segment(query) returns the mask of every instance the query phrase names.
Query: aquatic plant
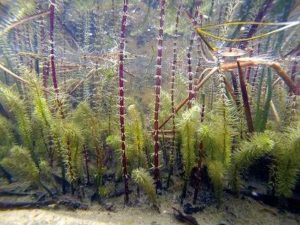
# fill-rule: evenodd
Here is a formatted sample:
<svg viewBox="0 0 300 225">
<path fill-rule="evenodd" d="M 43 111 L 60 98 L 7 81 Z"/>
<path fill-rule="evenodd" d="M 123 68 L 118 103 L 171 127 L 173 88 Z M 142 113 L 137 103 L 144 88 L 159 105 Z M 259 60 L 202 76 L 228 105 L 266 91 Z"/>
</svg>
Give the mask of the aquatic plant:
<svg viewBox="0 0 300 225">
<path fill-rule="evenodd" d="M 47 186 L 47 185 L 43 183 L 42 178 L 42 177 L 46 178 L 50 176 L 49 173 L 50 170 L 47 164 L 43 161 L 39 162 L 39 165 L 34 162 L 32 157 L 29 151 L 25 148 L 23 148 L 19 146 L 15 146 L 10 149 L 8 156 L 1 161 L 1 165 L 13 172 L 18 178 L 23 180 L 24 181 L 29 181 L 36 185 L 40 186 L 41 187 L 46 190 L 52 198 L 53 194 Z"/>
<path fill-rule="evenodd" d="M 265 131 L 270 108 L 270 104 L 272 97 L 272 88 L 273 90 L 272 83 L 272 73 L 270 69 L 268 69 L 267 80 L 267 84 L 266 99 L 264 104 L 263 109 L 260 109 L 260 105 L 261 99 L 260 101 L 262 82 L 263 76 L 261 77 L 258 91 L 258 95 L 256 111 L 255 120 L 255 130 L 259 132 Z"/>
<path fill-rule="evenodd" d="M 132 1 L 129 11 L 129 1 L 49 1 L 29 1 L 27 6 L 24 1 L 16 0 L 9 8 L 6 2 L 1 6 L 0 57 L 0 174 L 9 183 L 15 181 L 22 186 L 25 179 L 31 183 L 32 192 L 37 188 L 58 199 L 69 192 L 81 199 L 88 198 L 105 206 L 103 199 L 124 194 L 125 203 L 129 202 L 129 184 L 136 183 L 137 193 L 132 195 L 133 199 L 139 197 L 142 189 L 147 194 L 154 205 L 158 205 L 156 193 L 163 194 L 159 189 L 165 188 L 162 181 L 166 181 L 167 189 L 178 195 L 178 186 L 182 187 L 181 201 L 190 199 L 189 184 L 194 190 L 194 203 L 198 202 L 202 187 L 209 191 L 211 186 L 219 203 L 229 180 L 230 188 L 245 194 L 242 183 L 248 184 L 247 177 L 252 178 L 252 167 L 265 158 L 271 159 L 268 185 L 272 184 L 273 191 L 280 199 L 292 197 L 299 178 L 298 113 L 297 103 L 299 94 L 297 59 L 299 51 L 297 28 L 299 21 L 289 22 L 297 13 L 296 2 L 283 0 L 235 1 L 182 1 L 177 9 L 177 1 Z M 122 14 L 119 39 L 116 43 L 115 24 L 118 13 Z M 151 101 L 150 88 L 155 75 L 155 100 Z M 151 19 L 159 17 L 158 35 Z M 53 89 L 48 83 L 50 71 L 52 78 Z M 157 50 L 151 48 L 157 41 Z M 167 49 L 173 42 L 173 51 Z M 169 80 L 172 88 L 167 91 Z M 153 108 L 153 120 L 149 119 Z M 285 30 L 290 28 L 294 29 L 289 33 Z M 280 14 L 277 9 L 284 9 Z"/>
<path fill-rule="evenodd" d="M 157 189 L 159 186 L 159 182 L 160 184 L 159 177 L 159 123 L 158 125 L 160 106 L 160 93 L 161 89 L 162 71 L 163 43 L 164 27 L 165 7 L 166 1 L 164 0 L 160 0 L 160 22 L 158 38 L 157 51 L 156 67 L 155 84 L 155 98 L 154 119 L 154 136 L 153 134 L 154 140 L 154 178 L 157 184 Z"/>
<path fill-rule="evenodd" d="M 50 21 L 50 27 L 49 31 L 50 39 L 50 60 L 52 76 L 53 86 L 56 93 L 57 95 L 58 93 L 58 85 L 56 73 L 55 58 L 54 40 L 54 31 L 55 13 L 55 0 L 50 0 Z"/>
<path fill-rule="evenodd" d="M 144 131 L 142 122 L 140 114 L 137 110 L 136 106 L 134 105 L 130 105 L 131 106 L 128 106 L 127 134 L 128 132 L 127 145 L 128 152 L 127 156 L 131 165 L 132 168 L 142 168 L 146 167 L 146 161 L 145 148 L 146 142 L 145 140 L 147 137 Z"/>
<path fill-rule="evenodd" d="M 225 89 L 224 76 L 223 74 L 219 74 L 218 80 L 219 84 L 219 91 L 218 95 L 219 97 L 216 103 L 215 110 L 216 115 L 212 116 L 206 120 L 200 128 L 199 132 L 200 140 L 204 147 L 205 156 L 205 160 L 208 170 L 208 174 L 212 182 L 214 187 L 214 191 L 219 202 L 220 201 L 225 180 L 226 172 L 227 174 L 231 163 L 232 141 L 234 132 L 233 128 L 234 120 L 234 110 L 232 109 L 232 105 L 229 99 L 227 98 Z"/>
<path fill-rule="evenodd" d="M 240 144 L 240 148 L 238 150 L 234 152 L 233 157 L 232 172 L 231 176 L 232 180 L 231 183 L 235 191 L 237 192 L 240 190 L 241 184 L 241 179 L 240 175 L 252 164 L 257 160 L 262 157 L 269 153 L 273 150 L 275 144 L 268 133 L 259 133 L 253 135 L 250 140 L 245 141 Z"/>
<path fill-rule="evenodd" d="M 275 158 L 275 190 L 277 195 L 281 197 L 291 197 L 299 176 L 300 172 L 299 154 L 300 144 L 300 133 L 299 124 L 295 127 L 289 128 L 287 132 L 283 134 L 276 137 L 274 150 L 272 154 Z"/>
<path fill-rule="evenodd" d="M 167 183 L 167 187 L 169 187 L 170 179 L 172 174 L 173 174 L 175 155 L 175 150 L 176 146 L 175 145 L 176 133 L 175 114 L 175 84 L 177 60 L 177 40 L 178 32 L 179 18 L 181 11 L 181 5 L 180 5 L 177 11 L 176 16 L 175 29 L 174 34 L 173 51 L 173 59 L 171 69 L 171 86 L 170 91 L 171 99 L 171 103 L 172 123 L 172 142 L 171 146 L 170 163 L 169 173 Z"/>
<path fill-rule="evenodd" d="M 184 168 L 184 184 L 182 194 L 181 196 L 182 200 L 186 197 L 187 186 L 189 178 L 191 174 L 192 169 L 196 164 L 196 133 L 199 123 L 199 116 L 200 108 L 197 106 L 195 106 L 183 113 L 182 118 L 179 123 L 178 127 L 180 131 L 181 139 L 181 150 Z"/>
<path fill-rule="evenodd" d="M 159 207 L 159 205 L 156 194 L 155 187 L 154 183 L 155 183 L 154 179 L 150 176 L 149 172 L 148 172 L 143 168 L 138 168 L 132 171 L 132 177 L 135 182 L 140 186 L 141 186 L 147 195 L 152 204 L 156 207 Z"/>
<path fill-rule="evenodd" d="M 119 60 L 119 71 L 118 69 L 119 77 L 119 113 L 121 142 L 122 158 L 122 165 L 125 193 L 125 204 L 127 204 L 129 200 L 128 178 L 127 163 L 126 149 L 125 138 L 125 98 L 124 94 L 125 92 L 124 81 L 125 83 L 124 74 L 124 58 L 125 40 L 125 36 L 127 21 L 128 0 L 124 0 L 123 7 L 123 12 L 121 26 L 120 40 L 120 44 L 119 49 L 120 47 Z"/>
<path fill-rule="evenodd" d="M 246 119 L 248 128 L 248 130 L 251 134 L 254 130 L 252 118 L 251 111 L 249 103 L 248 95 L 244 78 L 244 74 L 241 67 L 239 62 L 237 62 L 238 68 L 239 78 L 243 103 L 245 114 Z"/>
<path fill-rule="evenodd" d="M 28 149 L 31 153 L 31 155 L 37 164 L 38 159 L 35 152 L 34 151 L 33 147 L 32 132 L 32 128 L 30 123 L 30 119 L 28 115 L 26 106 L 24 100 L 22 100 L 19 94 L 12 88 L 6 87 L 5 85 L 1 84 L 0 85 L 1 98 L 0 100 L 3 106 L 6 110 L 7 111 L 12 113 L 14 117 L 18 127 L 18 131 L 20 135 L 21 139 L 21 144 Z"/>
</svg>

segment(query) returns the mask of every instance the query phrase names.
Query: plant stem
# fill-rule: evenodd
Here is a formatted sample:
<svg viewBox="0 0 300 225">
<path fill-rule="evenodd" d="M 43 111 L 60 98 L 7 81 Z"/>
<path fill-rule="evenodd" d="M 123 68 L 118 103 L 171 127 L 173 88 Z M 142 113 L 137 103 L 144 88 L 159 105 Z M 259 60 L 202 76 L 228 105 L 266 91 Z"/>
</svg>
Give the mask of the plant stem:
<svg viewBox="0 0 300 225">
<path fill-rule="evenodd" d="M 119 72 L 118 70 L 119 76 L 119 119 L 120 123 L 121 141 L 122 159 L 123 175 L 124 183 L 125 195 L 124 200 L 125 204 L 128 204 L 129 200 L 128 176 L 127 161 L 126 151 L 125 138 L 125 100 L 124 93 L 125 95 L 124 82 L 124 57 L 125 41 L 125 37 L 127 18 L 128 4 L 128 0 L 124 0 L 123 3 L 123 14 L 121 23 L 121 27 L 119 53 Z"/>
<path fill-rule="evenodd" d="M 176 146 L 175 141 L 176 130 L 175 121 L 175 113 L 176 115 L 175 108 L 175 100 L 174 96 L 175 88 L 176 66 L 177 62 L 177 45 L 179 18 L 181 10 L 181 5 L 180 5 L 177 11 L 176 17 L 175 30 L 174 36 L 175 36 L 173 44 L 173 58 L 171 70 L 171 103 L 172 123 L 172 140 L 171 149 L 170 164 L 169 173 L 167 181 L 167 188 L 168 186 L 169 188 L 171 175 L 173 174 L 174 164 L 175 154 L 175 150 Z"/>
<path fill-rule="evenodd" d="M 55 13 L 55 0 L 50 0 L 50 28 L 49 32 L 50 36 L 50 59 L 52 74 L 52 79 L 55 93 L 58 95 L 59 91 L 58 90 L 58 86 L 56 74 L 55 59 L 54 42 L 54 31 Z"/>
<path fill-rule="evenodd" d="M 160 183 L 159 166 L 159 123 L 158 125 L 160 106 L 160 97 L 162 68 L 163 43 L 163 33 L 164 23 L 165 9 L 165 5 L 166 1 L 164 0 L 160 0 L 160 23 L 158 39 L 157 54 L 156 65 L 155 86 L 155 99 L 154 120 L 154 178 L 156 183 L 156 187 L 157 189 Z"/>
<path fill-rule="evenodd" d="M 251 115 L 250 107 L 248 97 L 248 95 L 245 82 L 244 79 L 244 75 L 239 61 L 237 61 L 238 68 L 238 72 L 239 76 L 241 90 L 243 101 L 245 113 L 248 129 L 248 130 L 251 134 L 254 130 L 253 123 Z"/>
</svg>

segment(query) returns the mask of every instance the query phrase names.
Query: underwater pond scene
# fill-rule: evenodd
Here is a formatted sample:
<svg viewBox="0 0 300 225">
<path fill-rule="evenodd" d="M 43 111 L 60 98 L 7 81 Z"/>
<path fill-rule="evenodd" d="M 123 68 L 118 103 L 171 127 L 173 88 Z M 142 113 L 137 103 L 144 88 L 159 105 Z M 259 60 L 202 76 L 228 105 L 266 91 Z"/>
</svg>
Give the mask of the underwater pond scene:
<svg viewBox="0 0 300 225">
<path fill-rule="evenodd" d="M 0 225 L 221 225 L 300 225 L 300 4 L 299 0 L 0 0 Z"/>
</svg>

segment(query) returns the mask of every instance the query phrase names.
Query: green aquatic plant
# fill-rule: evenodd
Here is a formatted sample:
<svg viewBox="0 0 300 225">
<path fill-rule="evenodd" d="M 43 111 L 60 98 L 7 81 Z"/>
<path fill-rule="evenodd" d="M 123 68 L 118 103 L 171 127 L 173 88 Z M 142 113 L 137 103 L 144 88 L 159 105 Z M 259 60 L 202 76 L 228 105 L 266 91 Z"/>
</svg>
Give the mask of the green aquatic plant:
<svg viewBox="0 0 300 225">
<path fill-rule="evenodd" d="M 197 138 L 196 137 L 199 124 L 200 120 L 199 121 L 200 108 L 196 105 L 187 111 L 183 113 L 181 120 L 179 121 L 178 128 L 180 132 L 181 140 L 181 152 L 183 161 L 184 169 L 184 184 L 181 198 L 184 199 L 186 195 L 188 181 L 191 174 L 191 172 L 193 168 L 196 164 L 196 142 Z"/>
<path fill-rule="evenodd" d="M 207 166 L 208 170 L 208 174 L 213 184 L 214 189 L 217 199 L 220 200 L 225 180 L 226 173 L 228 172 L 228 167 L 230 166 L 231 158 L 231 144 L 232 140 L 231 138 L 231 134 L 227 132 L 224 132 L 224 125 L 223 127 L 220 118 L 212 122 L 206 122 L 201 126 L 199 134 L 201 143 L 203 143 L 205 155 L 205 162 Z"/>
<path fill-rule="evenodd" d="M 20 135 L 21 141 L 20 139 L 20 144 L 29 149 L 31 152 L 33 159 L 37 162 L 38 159 L 33 149 L 32 129 L 31 125 L 27 107 L 25 102 L 18 93 L 14 89 L 14 87 L 8 87 L 1 83 L 0 84 L 0 92 L 1 94 L 0 101 L 2 105 L 6 111 L 12 113 L 16 123 L 18 132 Z"/>
<path fill-rule="evenodd" d="M 36 164 L 33 159 L 29 151 L 25 148 L 23 148 L 19 146 L 15 146 L 10 149 L 8 156 L 4 158 L 1 162 L 1 166 L 2 165 L 10 171 L 17 177 L 21 180 L 23 181 L 27 181 L 32 182 L 32 184 L 39 186 L 46 190 L 50 196 L 53 196 L 53 194 L 47 186 L 42 180 L 42 178 L 49 178 L 50 176 L 49 172 L 50 170 L 48 164 L 44 161 L 40 161 L 39 164 Z"/>
<path fill-rule="evenodd" d="M 128 149 L 128 155 L 127 155 L 132 168 L 138 168 L 143 167 L 143 169 L 146 165 L 145 144 L 146 144 L 145 137 L 146 139 L 146 134 L 143 127 L 141 116 L 137 109 L 135 105 L 131 105 L 129 106 L 128 107 L 128 112 L 127 129 L 128 137 L 127 141 Z"/>
<path fill-rule="evenodd" d="M 273 150 L 275 144 L 271 137 L 270 133 L 259 133 L 255 134 L 248 140 L 243 141 L 240 145 L 240 148 L 234 152 L 233 157 L 233 162 L 231 168 L 231 184 L 233 188 L 236 192 L 239 192 L 241 185 L 241 174 L 252 165 L 255 161 L 269 153 Z"/>
<path fill-rule="evenodd" d="M 300 174 L 300 123 L 295 127 L 289 128 L 285 133 L 280 135 L 276 137 L 274 150 L 272 153 L 275 159 L 275 191 L 278 196 L 287 198 L 292 196 L 294 189 Z"/>
<path fill-rule="evenodd" d="M 231 164 L 232 144 L 233 137 L 234 131 L 232 125 L 233 122 L 231 106 L 227 100 L 221 98 L 216 104 L 215 111 L 216 109 L 217 114 L 213 115 L 212 112 L 208 113 L 206 120 L 200 128 L 199 133 L 200 140 L 204 147 L 205 156 L 205 160 L 208 170 L 208 174 L 213 184 L 214 189 L 217 199 L 220 200 L 222 195 L 222 191 L 225 183 L 226 174 L 227 175 Z"/>
<path fill-rule="evenodd" d="M 150 176 L 149 172 L 148 172 L 143 168 L 138 168 L 132 171 L 132 177 L 135 183 L 136 183 L 141 187 L 142 187 L 151 202 L 155 207 L 159 207 L 159 204 L 157 199 L 155 187 L 154 183 L 155 183 L 154 179 Z"/>
<path fill-rule="evenodd" d="M 1 135 L 0 144 L 0 159 L 4 157 L 8 151 L 12 146 L 15 142 L 15 138 L 13 134 L 13 125 L 9 120 L 9 119 L 1 115 L 0 118 L 0 137 Z"/>
<path fill-rule="evenodd" d="M 272 98 L 272 91 L 273 87 L 272 82 L 272 73 L 270 69 L 268 69 L 267 82 L 267 87 L 265 100 L 263 106 L 262 110 L 260 106 L 261 102 L 261 97 L 263 78 L 265 76 L 261 76 L 259 83 L 259 87 L 258 91 L 257 100 L 256 112 L 255 119 L 255 130 L 258 132 L 263 132 L 266 128 L 266 126 L 269 114 L 270 107 L 270 103 Z"/>
<path fill-rule="evenodd" d="M 81 151 L 82 153 L 83 144 L 82 146 L 83 139 L 80 128 L 73 123 L 69 123 L 65 122 L 61 128 L 62 130 L 62 142 L 64 146 L 64 161 L 66 165 L 67 171 L 67 175 L 72 185 L 74 185 L 81 177 L 82 179 L 83 167 L 82 169 L 83 164 L 82 155 Z"/>
<path fill-rule="evenodd" d="M 103 167 L 103 159 L 104 155 L 102 147 L 101 147 L 103 143 L 102 142 L 100 135 L 102 132 L 102 123 L 100 116 L 97 112 L 93 111 L 87 102 L 81 102 L 73 113 L 72 115 L 72 119 L 77 125 L 77 127 L 81 129 L 81 132 L 84 139 L 84 145 L 88 146 L 89 149 L 93 151 L 96 157 L 96 168 L 100 168 Z"/>
</svg>

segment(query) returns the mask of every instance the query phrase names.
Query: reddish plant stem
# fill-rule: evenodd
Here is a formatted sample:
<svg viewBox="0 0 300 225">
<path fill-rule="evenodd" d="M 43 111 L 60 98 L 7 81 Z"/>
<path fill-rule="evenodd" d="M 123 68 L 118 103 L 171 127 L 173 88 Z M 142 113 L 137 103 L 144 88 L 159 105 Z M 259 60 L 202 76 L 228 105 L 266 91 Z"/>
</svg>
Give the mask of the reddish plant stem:
<svg viewBox="0 0 300 225">
<path fill-rule="evenodd" d="M 125 95 L 124 82 L 124 57 L 125 41 L 125 37 L 127 18 L 128 4 L 128 0 L 124 0 L 123 3 L 123 13 L 121 25 L 120 39 L 119 54 L 119 69 L 118 73 L 119 77 L 119 117 L 120 127 L 121 139 L 122 161 L 123 174 L 124 184 L 125 194 L 124 198 L 125 204 L 128 204 L 129 200 L 128 176 L 127 161 L 126 151 L 125 138 L 125 100 L 124 93 Z"/>
<path fill-rule="evenodd" d="M 231 79 L 233 87 L 234 93 L 236 100 L 236 104 L 239 109 L 240 103 L 239 95 L 238 84 L 237 80 L 236 76 L 237 76 L 233 71 L 229 72 L 231 73 Z"/>
<path fill-rule="evenodd" d="M 49 61 L 45 59 L 43 59 L 42 69 L 43 83 L 43 87 L 46 89 L 48 87 L 49 71 Z M 43 56 L 45 52 L 46 53 L 47 49 L 46 51 L 47 48 L 45 42 L 46 44 L 46 37 L 44 24 L 44 20 L 42 17 L 41 22 L 41 28 L 40 32 L 41 38 L 42 54 Z M 45 92 L 45 95 L 47 99 L 47 92 Z"/>
<path fill-rule="evenodd" d="M 243 70 L 242 69 L 239 61 L 237 61 L 238 71 L 240 83 L 241 90 L 243 101 L 244 109 L 247 123 L 248 129 L 248 130 L 251 134 L 254 130 L 253 122 L 252 120 L 248 95 L 244 78 Z"/>
<path fill-rule="evenodd" d="M 192 59 L 191 57 L 193 45 L 195 36 L 195 32 L 193 31 L 190 38 L 190 41 L 188 50 L 187 55 L 188 73 L 188 108 L 191 108 L 192 105 L 192 101 L 194 97 L 193 86 L 193 80 L 192 63 Z"/>
<path fill-rule="evenodd" d="M 199 145 L 199 154 L 198 169 L 200 170 L 203 166 L 203 160 L 205 156 L 204 153 L 204 148 L 202 140 Z M 200 122 L 202 123 L 204 122 L 205 112 L 205 94 L 202 94 L 202 103 L 200 115 Z"/>
<path fill-rule="evenodd" d="M 176 67 L 177 61 L 177 45 L 179 18 L 181 10 L 181 6 L 180 6 L 177 12 L 176 18 L 175 31 L 175 36 L 173 46 L 173 58 L 171 72 L 171 103 L 172 121 L 172 135 L 173 133 L 172 140 L 172 157 L 174 156 L 175 144 L 175 136 L 176 132 L 175 119 L 175 113 L 176 115 L 175 108 L 175 100 L 174 96 L 175 88 Z"/>
<path fill-rule="evenodd" d="M 248 67 L 246 71 L 246 79 L 247 83 L 250 83 L 250 77 L 251 71 L 251 67 Z M 253 55 L 253 50 L 251 50 L 249 56 L 252 57 Z"/>
<path fill-rule="evenodd" d="M 159 166 L 159 147 L 160 149 L 159 142 L 159 125 L 158 123 L 160 107 L 160 97 L 162 74 L 162 66 L 163 44 L 163 33 L 164 23 L 165 9 L 165 5 L 166 1 L 164 0 L 160 0 L 160 24 L 158 38 L 157 54 L 156 65 L 155 86 L 155 99 L 154 120 L 154 177 L 156 184 L 157 188 L 160 183 Z"/>
<path fill-rule="evenodd" d="M 86 145 L 83 145 L 83 153 L 85 168 L 86 172 L 87 184 L 90 184 L 90 179 L 89 164 L 89 159 L 88 150 Z"/>
<path fill-rule="evenodd" d="M 50 28 L 49 32 L 50 38 L 50 61 L 51 65 L 52 77 L 53 85 L 55 93 L 58 95 L 59 91 L 58 90 L 58 86 L 56 74 L 55 59 L 54 42 L 54 31 L 55 13 L 55 0 L 50 0 Z"/>
</svg>

